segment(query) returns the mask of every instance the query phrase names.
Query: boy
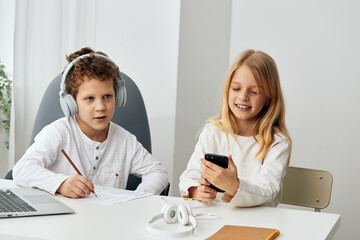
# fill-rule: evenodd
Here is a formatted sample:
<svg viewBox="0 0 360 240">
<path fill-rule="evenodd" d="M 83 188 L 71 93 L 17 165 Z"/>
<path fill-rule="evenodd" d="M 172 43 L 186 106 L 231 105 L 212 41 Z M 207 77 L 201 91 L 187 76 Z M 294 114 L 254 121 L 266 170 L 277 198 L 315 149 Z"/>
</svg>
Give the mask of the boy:
<svg viewBox="0 0 360 240">
<path fill-rule="evenodd" d="M 120 81 L 118 68 L 104 53 L 96 52 L 89 48 L 83 48 L 67 57 L 69 64 L 64 72 L 60 94 L 60 101 L 64 112 L 67 117 L 62 118 L 46 126 L 35 138 L 35 142 L 29 148 L 13 169 L 13 176 L 16 184 L 28 187 L 36 187 L 47 191 L 52 194 L 57 192 L 67 197 L 76 198 L 83 197 L 95 190 L 93 182 L 98 185 L 108 186 L 125 189 L 129 173 L 134 173 L 142 177 L 142 182 L 136 190 L 158 194 L 166 187 L 168 180 L 167 174 L 159 162 L 155 160 L 131 133 L 110 121 L 114 113 L 116 105 L 121 106 L 125 103 L 125 90 Z M 61 148 L 65 151 L 83 175 L 78 175 L 62 153 Z"/>
</svg>

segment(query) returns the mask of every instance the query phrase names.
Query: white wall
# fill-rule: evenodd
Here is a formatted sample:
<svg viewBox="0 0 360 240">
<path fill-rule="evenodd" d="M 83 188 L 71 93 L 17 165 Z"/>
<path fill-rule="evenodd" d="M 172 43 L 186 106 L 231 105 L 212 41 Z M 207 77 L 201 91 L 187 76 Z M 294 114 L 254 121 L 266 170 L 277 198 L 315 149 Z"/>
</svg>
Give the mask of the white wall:
<svg viewBox="0 0 360 240">
<path fill-rule="evenodd" d="M 331 202 L 324 212 L 341 213 L 341 227 L 336 235 L 335 239 L 353 239 L 360 234 L 360 230 L 357 226 L 360 220 L 358 202 L 360 195 L 360 188 L 358 188 L 360 163 L 359 159 L 360 153 L 358 137 L 360 133 L 360 114 L 358 104 L 360 100 L 360 74 L 359 70 L 360 62 L 360 1 L 337 1 L 321 0 L 289 1 L 285 0 L 269 1 L 264 0 L 256 1 L 248 0 L 238 1 L 233 1 L 230 56 L 232 60 L 238 53 L 248 48 L 260 49 L 270 54 L 278 64 L 286 105 L 286 119 L 293 142 L 293 151 L 291 161 L 291 165 L 310 168 L 323 169 L 332 172 L 334 178 Z"/>
<path fill-rule="evenodd" d="M 228 65 L 230 37 L 231 7 L 231 1 L 187 0 L 182 0 L 181 5 L 178 76 L 177 89 L 176 116 L 175 141 L 174 170 L 174 176 L 172 188 L 176 196 L 180 196 L 178 185 L 180 175 L 184 171 L 192 153 L 197 140 L 197 134 L 201 129 L 208 118 L 217 114 L 220 107 L 222 85 Z"/>
</svg>

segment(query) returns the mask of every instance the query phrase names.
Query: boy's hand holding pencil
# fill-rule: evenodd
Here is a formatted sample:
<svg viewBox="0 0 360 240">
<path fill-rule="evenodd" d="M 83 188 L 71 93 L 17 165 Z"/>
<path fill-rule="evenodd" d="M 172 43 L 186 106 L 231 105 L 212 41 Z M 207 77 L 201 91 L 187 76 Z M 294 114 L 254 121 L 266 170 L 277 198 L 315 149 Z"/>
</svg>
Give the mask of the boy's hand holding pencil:
<svg viewBox="0 0 360 240">
<path fill-rule="evenodd" d="M 96 196 L 97 196 L 95 192 L 94 191 L 94 186 L 92 182 L 81 174 L 79 170 L 77 168 L 63 149 L 61 151 L 79 175 L 74 175 L 68 178 L 61 184 L 57 190 L 57 192 L 58 192 L 64 196 L 72 198 L 76 198 L 85 197 L 85 195 L 90 195 L 88 194 L 92 193 Z"/>
</svg>

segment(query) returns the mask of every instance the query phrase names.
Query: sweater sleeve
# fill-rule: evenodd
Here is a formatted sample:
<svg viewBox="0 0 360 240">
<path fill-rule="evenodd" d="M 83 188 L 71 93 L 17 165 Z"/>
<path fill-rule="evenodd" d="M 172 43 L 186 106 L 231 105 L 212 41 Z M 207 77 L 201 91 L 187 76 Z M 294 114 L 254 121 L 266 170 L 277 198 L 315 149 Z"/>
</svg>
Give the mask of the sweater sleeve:
<svg viewBox="0 0 360 240">
<path fill-rule="evenodd" d="M 181 195 L 186 197 L 189 194 L 188 189 L 191 187 L 195 187 L 199 186 L 198 179 L 200 179 L 202 175 L 201 160 L 199 159 L 204 158 L 205 150 L 207 145 L 206 143 L 206 139 L 208 138 L 206 129 L 204 129 L 199 136 L 199 139 L 197 143 L 189 161 L 188 162 L 187 167 L 180 177 L 179 187 L 180 193 Z"/>
<path fill-rule="evenodd" d="M 281 196 L 280 192 L 282 187 L 282 181 L 285 174 L 290 152 L 290 144 L 287 139 L 281 138 L 279 141 L 275 142 L 269 150 L 260 169 L 260 171 L 256 177 L 250 180 L 245 178 L 240 178 L 240 185 L 236 194 L 230 202 L 231 205 L 243 207 L 248 207 L 255 206 L 266 203 L 270 203 L 271 206 L 277 206 L 280 200 Z M 224 196 L 226 200 L 226 192 Z"/>
<path fill-rule="evenodd" d="M 130 173 L 140 176 L 142 179 L 142 181 L 139 185 L 136 190 L 139 191 L 152 193 L 156 194 L 160 194 L 164 190 L 167 185 L 169 181 L 167 172 L 165 170 L 162 166 L 160 162 L 155 159 L 137 140 L 135 136 L 131 135 L 129 138 L 129 144 L 127 149 L 133 153 L 129 153 L 129 156 L 132 156 L 131 168 Z"/>
<path fill-rule="evenodd" d="M 55 129 L 52 125 L 48 125 L 35 137 L 35 141 L 27 150 L 21 159 L 16 164 L 13 169 L 13 177 L 16 184 L 26 187 L 36 187 L 44 190 L 54 195 L 60 185 L 68 176 L 62 174 L 58 174 L 48 170 L 49 166 L 56 160 L 62 140 L 60 132 Z"/>
</svg>

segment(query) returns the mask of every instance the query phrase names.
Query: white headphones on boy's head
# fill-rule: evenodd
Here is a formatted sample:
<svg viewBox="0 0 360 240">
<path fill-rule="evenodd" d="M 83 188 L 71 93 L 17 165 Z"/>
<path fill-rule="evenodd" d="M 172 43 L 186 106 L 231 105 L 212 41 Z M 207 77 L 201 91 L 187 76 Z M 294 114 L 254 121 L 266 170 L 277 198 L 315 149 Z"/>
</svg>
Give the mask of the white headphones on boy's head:
<svg viewBox="0 0 360 240">
<path fill-rule="evenodd" d="M 182 205 L 178 206 L 173 204 L 165 204 L 162 209 L 160 214 L 156 215 L 147 221 L 146 225 L 146 229 L 149 233 L 160 236 L 169 237 L 177 237 L 186 236 L 194 233 L 196 228 L 197 224 L 190 207 L 186 205 Z M 174 223 L 178 222 L 182 225 L 191 225 L 191 228 L 187 229 L 187 230 L 175 232 L 171 231 L 165 231 L 157 229 L 151 226 L 152 223 L 161 218 L 167 223 Z"/>
<path fill-rule="evenodd" d="M 65 89 L 65 81 L 68 74 L 71 69 L 74 65 L 75 62 L 79 61 L 79 60 L 90 56 L 92 54 L 88 53 L 90 54 L 85 54 L 78 57 L 68 64 L 64 71 L 62 75 L 60 86 L 60 93 L 59 91 L 60 99 L 60 104 L 63 112 L 66 117 L 73 116 L 77 114 L 78 112 L 78 108 L 75 100 L 72 95 L 67 93 Z M 125 105 L 126 101 L 126 94 L 125 81 L 122 79 L 120 70 L 116 73 L 115 77 L 118 82 L 118 88 L 115 94 L 116 94 L 116 106 L 117 106 L 121 107 Z M 100 54 L 92 53 L 96 56 L 103 58 L 110 62 L 116 66 L 116 64 L 109 58 L 105 56 Z"/>
</svg>

